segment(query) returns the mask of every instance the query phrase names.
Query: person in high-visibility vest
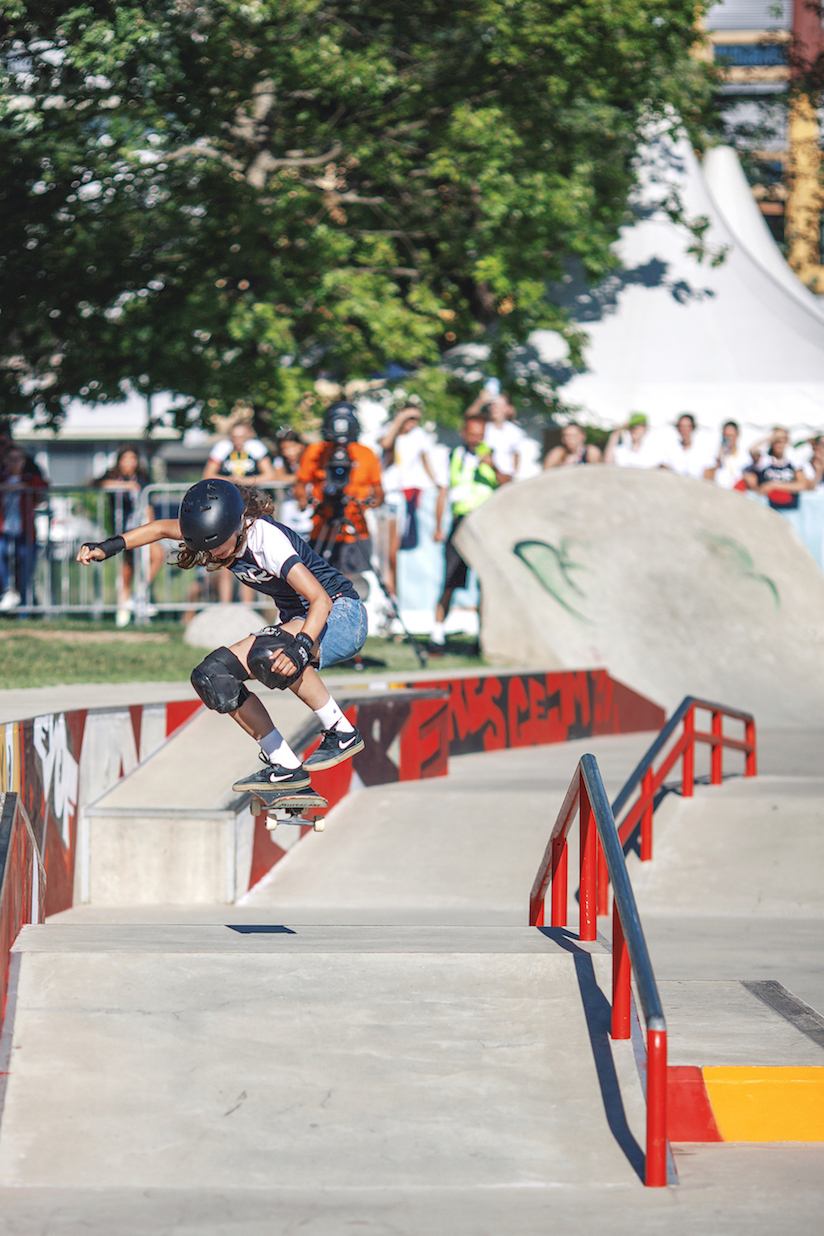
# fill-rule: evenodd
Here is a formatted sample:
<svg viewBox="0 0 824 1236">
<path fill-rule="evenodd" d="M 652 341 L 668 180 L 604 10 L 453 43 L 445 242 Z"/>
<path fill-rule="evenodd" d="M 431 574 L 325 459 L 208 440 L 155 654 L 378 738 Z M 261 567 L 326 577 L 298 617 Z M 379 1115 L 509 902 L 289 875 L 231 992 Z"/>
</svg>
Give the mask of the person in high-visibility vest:
<svg viewBox="0 0 824 1236">
<path fill-rule="evenodd" d="M 445 581 L 437 606 L 429 647 L 429 655 L 435 657 L 443 655 L 445 646 L 444 626 L 454 591 L 467 585 L 468 567 L 453 543 L 454 534 L 465 516 L 489 498 L 497 487 L 512 478 L 496 470 L 492 460 L 492 450 L 484 442 L 486 422 L 482 417 L 470 416 L 465 419 L 461 434 L 463 442 L 451 452 L 449 463 L 449 489 L 441 488 L 437 499 L 435 541 L 444 541 L 443 521 L 447 492 L 451 502 L 452 522 L 445 546 Z"/>
</svg>

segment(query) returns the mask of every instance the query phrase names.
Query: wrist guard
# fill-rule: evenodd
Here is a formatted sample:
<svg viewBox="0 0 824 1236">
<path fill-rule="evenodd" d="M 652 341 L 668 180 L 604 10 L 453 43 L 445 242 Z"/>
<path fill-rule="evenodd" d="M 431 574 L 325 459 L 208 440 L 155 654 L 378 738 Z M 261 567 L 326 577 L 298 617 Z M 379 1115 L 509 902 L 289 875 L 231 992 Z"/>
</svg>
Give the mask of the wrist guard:
<svg viewBox="0 0 824 1236">
<path fill-rule="evenodd" d="M 301 670 L 305 669 L 309 662 L 314 642 L 305 632 L 301 631 L 295 635 L 293 648 L 286 650 L 288 655 L 294 659 L 295 655 L 299 660 Z"/>
<path fill-rule="evenodd" d="M 103 551 L 105 560 L 126 549 L 126 544 L 122 535 L 118 535 L 97 543 L 85 543 L 84 547 L 88 548 L 91 550 L 99 549 Z"/>
<path fill-rule="evenodd" d="M 278 627 L 270 627 L 257 634 L 247 657 L 247 664 L 252 675 L 271 689 L 286 689 L 300 678 L 307 665 L 312 642 L 305 634 L 301 633 L 296 637 Z M 282 651 L 294 667 L 293 672 L 284 674 L 274 670 L 272 666 L 273 657 Z"/>
</svg>

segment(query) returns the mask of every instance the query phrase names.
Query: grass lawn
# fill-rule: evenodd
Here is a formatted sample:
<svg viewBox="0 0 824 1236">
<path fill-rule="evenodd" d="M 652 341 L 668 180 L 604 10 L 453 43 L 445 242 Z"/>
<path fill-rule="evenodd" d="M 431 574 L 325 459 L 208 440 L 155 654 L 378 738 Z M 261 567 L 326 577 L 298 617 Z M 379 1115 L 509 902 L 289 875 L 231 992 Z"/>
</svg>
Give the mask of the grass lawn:
<svg viewBox="0 0 824 1236">
<path fill-rule="evenodd" d="M 195 665 L 205 656 L 205 650 L 185 645 L 181 624 L 154 620 L 148 627 L 117 629 L 112 620 L 88 621 L 38 621 L 4 618 L 0 620 L 0 689 L 9 689 L 104 682 L 186 681 Z M 405 643 L 369 637 L 362 653 L 368 662 L 363 675 L 403 674 L 420 668 L 412 649 Z M 449 641 L 449 654 L 430 663 L 429 668 L 442 671 L 483 666 L 482 658 L 470 655 L 474 642 L 467 636 L 458 636 Z M 327 673 L 352 672 L 350 667 Z M 377 665 L 368 664 L 372 660 L 383 662 Z"/>
</svg>

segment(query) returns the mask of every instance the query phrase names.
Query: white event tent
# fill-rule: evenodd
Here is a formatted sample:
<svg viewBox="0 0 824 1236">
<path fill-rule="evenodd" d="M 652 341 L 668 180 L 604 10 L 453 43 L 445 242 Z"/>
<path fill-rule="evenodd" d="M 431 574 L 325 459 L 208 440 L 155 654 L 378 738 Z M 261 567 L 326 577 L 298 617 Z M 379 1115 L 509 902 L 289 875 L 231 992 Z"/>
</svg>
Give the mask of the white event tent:
<svg viewBox="0 0 824 1236">
<path fill-rule="evenodd" d="M 555 332 L 536 332 L 515 359 L 520 372 L 542 370 L 562 379 L 561 396 L 586 421 L 612 425 L 624 422 L 631 411 L 646 412 L 652 426 L 671 425 L 681 411 L 691 411 L 705 430 L 717 430 L 726 419 L 737 419 L 751 441 L 755 431 L 783 423 L 796 433 L 824 427 L 824 305 L 800 283 L 783 258 L 755 204 L 734 152 L 727 147 L 710 151 L 702 166 L 685 137 L 676 142 L 665 136 L 651 141 L 640 154 L 639 186 L 632 206 L 638 221 L 622 229 L 617 245 L 621 267 L 594 289 L 570 275 L 555 293 L 590 339 L 585 351 L 586 371 L 575 374 L 565 367 L 565 348 Z M 725 254 L 717 266 L 688 252 L 693 237 L 684 226 L 672 221 L 663 206 L 676 188 L 687 219 L 708 219 L 704 242 L 711 254 Z"/>
</svg>

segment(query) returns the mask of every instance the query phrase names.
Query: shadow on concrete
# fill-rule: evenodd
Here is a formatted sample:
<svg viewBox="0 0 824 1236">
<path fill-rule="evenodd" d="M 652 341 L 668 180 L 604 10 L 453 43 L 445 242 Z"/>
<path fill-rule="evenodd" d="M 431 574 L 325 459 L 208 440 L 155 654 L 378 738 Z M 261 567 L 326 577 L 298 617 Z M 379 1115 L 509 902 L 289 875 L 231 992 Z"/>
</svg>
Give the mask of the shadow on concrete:
<svg viewBox="0 0 824 1236">
<path fill-rule="evenodd" d="M 596 982 L 592 956 L 576 950 L 574 962 L 606 1118 L 611 1132 L 640 1181 L 644 1183 L 645 1153 L 628 1126 L 610 1044 L 611 1009 L 608 1000 Z"/>
</svg>

